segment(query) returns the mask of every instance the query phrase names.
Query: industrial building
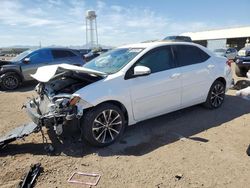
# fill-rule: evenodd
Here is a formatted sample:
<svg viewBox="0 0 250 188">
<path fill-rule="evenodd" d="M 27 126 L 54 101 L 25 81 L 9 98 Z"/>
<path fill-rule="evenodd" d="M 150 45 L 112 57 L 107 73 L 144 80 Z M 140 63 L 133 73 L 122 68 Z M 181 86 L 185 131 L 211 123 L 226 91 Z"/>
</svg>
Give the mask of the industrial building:
<svg viewBox="0 0 250 188">
<path fill-rule="evenodd" d="M 190 32 L 184 33 L 181 35 L 191 37 L 191 38 L 194 42 L 202 45 L 212 50 L 223 48 L 233 47 L 239 50 L 249 44 L 250 40 L 250 26 L 246 26 L 248 27 L 242 27 L 223 29 L 212 30 L 197 32 Z"/>
</svg>

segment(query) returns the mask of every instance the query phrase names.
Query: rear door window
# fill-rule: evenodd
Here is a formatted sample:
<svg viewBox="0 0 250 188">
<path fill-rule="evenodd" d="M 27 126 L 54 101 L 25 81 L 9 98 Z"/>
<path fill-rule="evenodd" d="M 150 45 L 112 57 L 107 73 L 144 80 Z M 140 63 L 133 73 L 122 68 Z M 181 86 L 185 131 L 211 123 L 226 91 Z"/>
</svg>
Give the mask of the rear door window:
<svg viewBox="0 0 250 188">
<path fill-rule="evenodd" d="M 52 54 L 55 60 L 56 59 L 62 58 L 73 57 L 77 55 L 72 52 L 67 50 L 52 50 Z"/>
<path fill-rule="evenodd" d="M 206 61 L 210 56 L 205 52 L 199 48 L 195 46 L 187 45 L 177 45 L 173 46 L 175 52 L 175 56 L 177 60 L 178 64 L 178 66 L 187 66 L 189 65 L 201 63 Z"/>
</svg>

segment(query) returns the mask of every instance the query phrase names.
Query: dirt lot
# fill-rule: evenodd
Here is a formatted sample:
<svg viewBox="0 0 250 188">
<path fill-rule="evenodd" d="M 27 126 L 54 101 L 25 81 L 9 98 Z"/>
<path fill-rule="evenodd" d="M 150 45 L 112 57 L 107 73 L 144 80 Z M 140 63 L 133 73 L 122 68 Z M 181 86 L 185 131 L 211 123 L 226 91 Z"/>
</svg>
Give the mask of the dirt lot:
<svg viewBox="0 0 250 188">
<path fill-rule="evenodd" d="M 44 168 L 44 172 L 39 176 L 36 187 L 78 187 L 77 185 L 67 183 L 67 180 L 73 172 L 77 171 L 86 172 L 96 172 L 102 175 L 97 187 L 183 187 L 187 188 L 192 187 L 249 187 L 250 181 L 250 157 L 247 156 L 245 151 L 250 141 L 250 102 L 234 96 L 235 90 L 229 90 L 224 104 L 220 109 L 212 111 L 199 106 L 192 107 L 166 115 L 143 122 L 131 127 L 127 128 L 126 132 L 121 141 L 105 148 L 93 148 L 85 143 L 77 142 L 78 135 L 76 134 L 72 137 L 67 137 L 63 139 L 63 144 L 53 139 L 56 150 L 55 155 L 48 156 L 43 147 L 41 134 L 35 134 L 22 141 L 15 142 L 0 152 L 0 187 L 15 187 L 20 178 L 32 163 L 41 162 Z M 29 96 L 33 95 L 32 88 L 27 86 L 15 92 L 0 92 L 0 117 L 1 121 L 0 130 L 0 134 L 4 133 L 18 125 L 30 121 L 21 107 L 23 103 Z M 174 176 L 179 175 L 179 179 Z"/>
</svg>

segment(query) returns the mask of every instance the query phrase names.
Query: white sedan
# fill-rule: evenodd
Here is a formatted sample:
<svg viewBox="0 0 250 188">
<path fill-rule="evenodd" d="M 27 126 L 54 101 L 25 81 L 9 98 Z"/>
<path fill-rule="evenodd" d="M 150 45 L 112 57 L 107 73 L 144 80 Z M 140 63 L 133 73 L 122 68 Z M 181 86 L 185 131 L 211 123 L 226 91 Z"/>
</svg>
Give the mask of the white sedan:
<svg viewBox="0 0 250 188">
<path fill-rule="evenodd" d="M 202 103 L 207 107 L 211 109 L 215 109 L 221 106 L 224 100 L 226 90 L 230 87 L 232 79 L 232 73 L 230 65 L 226 58 L 216 56 L 207 49 L 197 44 L 186 42 L 150 42 L 123 46 L 115 49 L 103 54 L 89 62 L 82 67 L 78 67 L 66 64 L 47 66 L 39 68 L 36 73 L 32 76 L 40 82 L 36 88 L 38 96 L 27 103 L 27 111 L 34 122 L 40 126 L 53 126 L 57 134 L 62 134 L 64 126 L 70 122 L 79 122 L 80 128 L 85 139 L 93 145 L 98 146 L 106 146 L 117 140 L 122 134 L 126 125 L 131 125 L 144 120 L 194 105 Z"/>
</svg>

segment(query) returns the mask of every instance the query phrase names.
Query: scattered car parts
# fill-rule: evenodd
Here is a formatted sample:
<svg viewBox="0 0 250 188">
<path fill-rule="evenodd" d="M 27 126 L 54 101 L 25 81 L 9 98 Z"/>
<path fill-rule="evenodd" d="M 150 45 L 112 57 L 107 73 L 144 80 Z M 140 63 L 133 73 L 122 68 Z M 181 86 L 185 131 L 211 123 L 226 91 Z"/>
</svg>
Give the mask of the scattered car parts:
<svg viewBox="0 0 250 188">
<path fill-rule="evenodd" d="M 86 184 L 84 185 L 96 186 L 98 183 L 101 177 L 101 175 L 100 174 L 92 173 L 75 172 L 74 172 L 68 180 L 69 183 Z M 92 181 L 84 181 L 80 180 L 80 177 L 83 176 L 91 179 L 96 178 Z M 76 177 L 77 175 L 79 179 L 76 179 Z"/>
<path fill-rule="evenodd" d="M 31 165 L 30 169 L 27 174 L 26 174 L 24 178 L 19 184 L 18 188 L 30 188 L 34 187 L 34 186 L 36 179 L 39 175 L 42 170 L 41 163 L 36 163 L 38 164 Z"/>
<path fill-rule="evenodd" d="M 6 146 L 8 144 L 18 139 L 22 139 L 27 136 L 34 132 L 38 132 L 40 128 L 38 125 L 32 122 L 27 124 L 26 124 L 16 128 L 13 130 L 9 132 L 0 138 L 0 148 L 2 148 Z"/>
<path fill-rule="evenodd" d="M 247 155 L 250 156 L 250 145 L 249 145 L 246 151 Z"/>
</svg>

